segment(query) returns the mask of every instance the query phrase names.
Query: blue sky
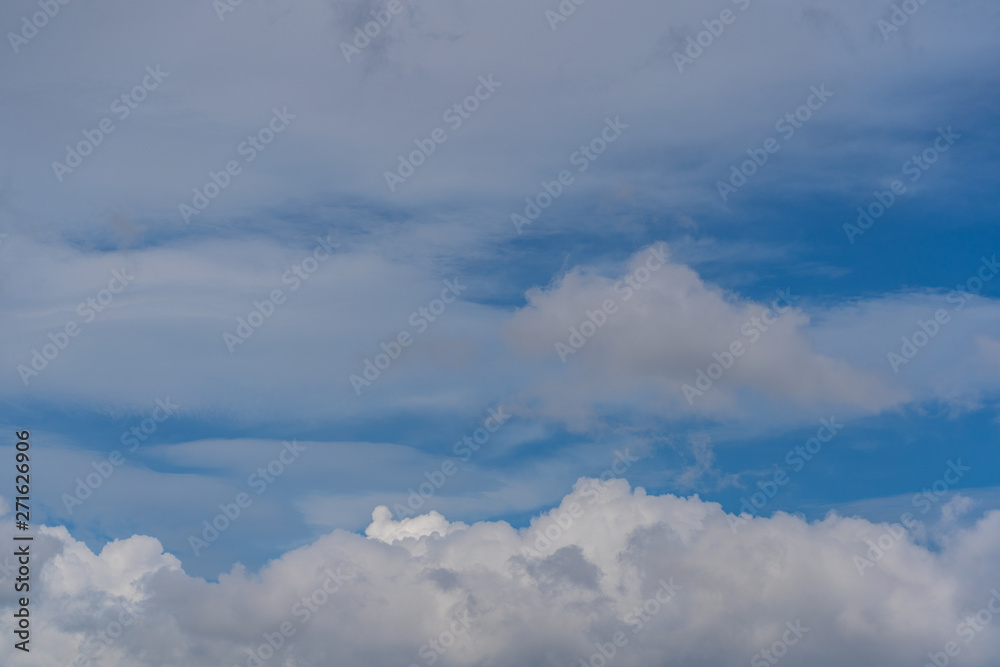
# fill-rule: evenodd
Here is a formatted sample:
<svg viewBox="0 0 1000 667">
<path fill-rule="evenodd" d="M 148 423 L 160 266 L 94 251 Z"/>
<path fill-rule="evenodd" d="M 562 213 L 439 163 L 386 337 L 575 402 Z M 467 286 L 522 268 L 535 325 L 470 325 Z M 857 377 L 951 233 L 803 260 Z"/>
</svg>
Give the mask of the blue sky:
<svg viewBox="0 0 1000 667">
<path fill-rule="evenodd" d="M 342 50 L 388 3 L 259 0 L 218 13 L 218 3 L 62 5 L 31 38 L 13 39 L 1 58 L 0 149 L 0 420 L 7 432 L 30 428 L 37 452 L 34 488 L 36 523 L 67 528 L 61 543 L 100 554 L 106 544 L 157 544 L 164 571 L 221 585 L 230 572 L 264 573 L 329 540 L 414 541 L 413 558 L 468 524 L 528 532 L 628 451 L 628 488 L 691 503 L 674 518 L 711 506 L 733 518 L 777 473 L 789 477 L 757 512 L 780 532 L 787 512 L 813 530 L 895 521 L 957 461 L 969 467 L 922 515 L 912 546 L 936 555 L 991 521 L 1000 506 L 996 444 L 1000 422 L 1000 281 L 997 274 L 997 7 L 981 1 L 924 3 L 893 31 L 893 3 L 840 2 L 585 3 L 552 27 L 558 3 L 408 2 L 349 60 Z M 199 551 L 190 539 L 241 492 L 253 500 L 218 538 Z M 800 470 L 786 457 L 817 434 L 823 419 L 844 425 Z M 294 441 L 304 449 L 257 493 L 248 478 Z M 492 409 L 508 416 L 465 462 L 455 444 L 483 427 Z M 0 9 L 0 26 L 16 34 L 38 8 L 24 1 Z M 66 496 L 97 469 L 114 470 L 78 507 L 67 508 Z M 412 515 L 397 512 L 421 483 L 445 479 Z M 156 428 L 130 453 L 121 435 L 146 423 Z M 795 297 L 772 321 L 769 307 L 780 292 Z M 159 399 L 179 406 L 162 421 L 151 421 Z M 701 53 L 679 67 L 692 37 L 703 39 Z M 884 212 L 859 234 L 859 209 Z M 599 311 L 592 335 L 574 334 Z M 380 505 L 394 512 L 389 522 L 372 515 Z M 926 339 L 895 364 L 915 336 Z M 719 370 L 706 389 L 697 378 Z M 122 465 L 101 464 L 118 450 Z"/>
</svg>

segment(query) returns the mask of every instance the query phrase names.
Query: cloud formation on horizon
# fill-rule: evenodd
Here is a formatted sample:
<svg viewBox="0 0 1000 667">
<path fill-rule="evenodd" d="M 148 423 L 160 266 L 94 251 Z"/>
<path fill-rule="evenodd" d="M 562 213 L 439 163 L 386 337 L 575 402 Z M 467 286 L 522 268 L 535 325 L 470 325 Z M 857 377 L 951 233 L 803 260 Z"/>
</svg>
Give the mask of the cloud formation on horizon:
<svg viewBox="0 0 1000 667">
<path fill-rule="evenodd" d="M 385 508 L 376 508 L 366 536 L 339 530 L 281 556 L 254 573 L 239 565 L 213 583 L 185 574 L 182 563 L 154 539 L 139 535 L 109 543 L 96 555 L 61 526 L 39 530 L 32 611 L 40 633 L 33 664 L 49 666 L 118 664 L 145 667 L 176 664 L 201 665 L 387 664 L 412 665 L 602 665 L 599 656 L 614 652 L 613 664 L 636 666 L 745 664 L 781 654 L 782 664 L 822 667 L 846 664 L 920 665 L 931 655 L 958 647 L 963 665 L 987 666 L 1000 648 L 1000 624 L 991 620 L 1000 606 L 1000 511 L 989 511 L 973 523 L 954 520 L 969 510 L 970 502 L 952 502 L 928 515 L 916 510 L 896 522 L 878 524 L 834 514 L 812 523 L 781 512 L 770 518 L 736 517 L 697 497 L 652 496 L 622 480 L 581 479 L 560 504 L 519 531 L 504 522 L 450 523 L 437 512 L 396 522 Z M 15 602 L 6 586 L 0 594 L 4 608 Z M 11 621 L 5 613 L 2 625 L 8 635 Z M 81 653 L 94 661 L 74 663 Z M 5 521 L 5 538 L 14 529 Z"/>
</svg>

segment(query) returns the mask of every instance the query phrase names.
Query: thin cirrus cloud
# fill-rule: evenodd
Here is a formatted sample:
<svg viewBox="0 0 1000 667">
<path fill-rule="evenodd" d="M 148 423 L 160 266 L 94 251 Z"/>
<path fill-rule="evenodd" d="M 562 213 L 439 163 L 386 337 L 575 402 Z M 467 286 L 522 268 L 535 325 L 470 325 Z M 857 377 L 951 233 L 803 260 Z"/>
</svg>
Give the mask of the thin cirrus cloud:
<svg viewBox="0 0 1000 667">
<path fill-rule="evenodd" d="M 600 169 L 648 203 L 718 204 L 715 182 L 728 175 L 731 164 L 774 132 L 775 121 L 802 103 L 812 86 L 826 83 L 836 95 L 807 130 L 797 133 L 753 183 L 776 183 L 799 172 L 799 161 L 815 152 L 827 156 L 808 186 L 842 193 L 848 186 L 837 167 L 866 170 L 866 183 L 885 177 L 880 163 L 865 164 L 867 156 L 892 152 L 878 141 L 919 145 L 918 135 L 963 118 L 961 99 L 930 98 L 920 91 L 956 76 L 971 76 L 968 62 L 989 62 L 995 43 L 986 23 L 966 20 L 989 5 L 975 2 L 958 11 L 927 4 L 902 34 L 884 41 L 875 27 L 883 10 L 861 2 L 824 6 L 752 4 L 687 72 L 677 73 L 672 57 L 712 14 L 697 6 L 635 1 L 625 9 L 597 4 L 579 8 L 569 24 L 551 32 L 541 7 L 525 2 L 469 7 L 455 1 L 431 5 L 405 2 L 405 11 L 358 62 L 346 63 L 337 46 L 375 6 L 317 2 L 241 7 L 220 22 L 209 4 L 181 3 L 168 7 L 68 6 L 20 53 L 0 63 L 6 86 L 26 103 L 0 109 L 2 121 L 20 130 L 4 137 L 2 147 L 20 166 L 5 173 L 17 228 L 67 229 L 113 210 L 152 221 L 169 230 L 185 226 L 178 207 L 235 158 L 243 170 L 191 224 L 225 224 L 270 206 L 326 204 L 345 196 L 379 206 L 434 202 L 445 196 L 501 214 L 567 165 L 571 152 L 590 140 L 609 114 L 629 124 L 628 135 L 600 160 Z M 383 175 L 437 126 L 451 135 L 398 192 L 389 192 Z M 472 93 L 480 76 L 491 74 L 503 85 L 460 128 L 452 130 L 442 118 L 445 110 Z M 107 117 L 116 128 L 60 183 L 51 166 Z M 251 163 L 237 148 L 266 125 L 276 106 L 297 116 Z M 111 105 L 141 82 L 149 66 L 170 73 L 125 119 Z M 914 72 L 909 46 L 914 40 L 935 53 L 936 68 Z M 872 110 L 902 95 L 910 101 L 889 119 Z M 158 25 L 140 41 L 121 25 Z M 4 25 L 20 24 L 22 12 L 11 4 L 2 15 Z M 605 187 L 584 178 L 577 193 Z M 517 58 L 511 58 L 510 39 L 519 43 Z M 590 48 L 598 41 L 616 48 Z"/>
<path fill-rule="evenodd" d="M 343 249 L 303 281 L 287 273 L 311 251 L 265 240 L 236 244 L 214 242 L 147 248 L 116 254 L 51 249 L 13 237 L 0 250 L 12 258 L 3 299 L 12 324 L 4 330 L 3 364 L 10 369 L 0 384 L 8 395 L 57 392 L 77 402 L 106 401 L 137 414 L 151 410 L 155 400 L 169 394 L 190 415 L 219 413 L 245 420 L 237 395 L 264 408 L 312 416 L 364 409 L 378 396 L 380 408 L 404 411 L 420 403 L 476 411 L 505 400 L 515 411 L 582 425 L 629 401 L 651 415 L 713 415 L 752 419 L 757 400 L 790 402 L 818 412 L 831 406 L 857 414 L 875 414 L 911 400 L 947 399 L 957 393 L 967 368 L 977 380 L 966 384 L 966 394 L 994 391 L 995 379 L 978 360 L 991 358 L 989 342 L 978 333 L 997 319 L 996 302 L 986 296 L 970 297 L 959 311 L 946 294 L 902 293 L 824 306 L 812 305 L 792 288 L 777 290 L 769 301 L 751 300 L 707 282 L 692 268 L 671 260 L 638 285 L 631 276 L 648 258 L 650 249 L 640 250 L 620 268 L 577 266 L 554 277 L 548 286 L 529 289 L 520 308 L 475 303 L 477 292 L 490 292 L 492 277 L 431 275 L 418 261 L 379 259 L 362 245 Z M 948 322 L 911 363 L 889 364 L 886 357 L 940 309 L 948 310 Z M 283 289 L 286 299 L 251 337 L 229 351 L 225 338 L 276 289 Z M 369 385 L 352 383 L 400 332 L 412 334 L 415 342 Z M 34 355 L 72 321 L 82 330 L 38 375 L 24 374 Z M 447 279 L 469 287 L 435 320 L 416 327 L 420 310 L 439 295 Z M 97 295 L 123 269 L 135 277 L 100 313 L 79 306 Z M 590 314 L 605 322 L 591 337 L 573 339 Z M 263 377 L 287 379 L 270 391 L 258 387 Z M 432 364 L 444 371 L 436 386 L 426 371 Z M 595 315 L 609 299 L 616 303 L 615 313 Z M 364 305 L 364 319 L 344 317 Z M 495 380 L 487 387 L 475 380 L 485 375 Z M 727 358 L 736 342 L 744 354 Z M 174 358 L 169 372 L 161 366 L 164 357 Z M 125 335 L 133 342 L 124 348 L 116 342 Z M 56 286 L 75 284 L 74 293 Z M 247 381 L 232 384 L 233 373 Z"/>
</svg>

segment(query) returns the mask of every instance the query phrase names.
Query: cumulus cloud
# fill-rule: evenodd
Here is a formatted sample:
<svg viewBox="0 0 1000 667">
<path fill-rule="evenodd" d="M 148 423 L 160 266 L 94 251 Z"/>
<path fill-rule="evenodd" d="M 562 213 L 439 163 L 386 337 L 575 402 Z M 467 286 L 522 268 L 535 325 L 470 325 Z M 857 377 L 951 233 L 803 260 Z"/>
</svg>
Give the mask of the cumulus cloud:
<svg viewBox="0 0 1000 667">
<path fill-rule="evenodd" d="M 418 539 L 434 535 L 445 536 L 452 532 L 466 528 L 464 524 L 451 524 L 439 512 L 433 511 L 423 515 L 398 521 L 392 520 L 392 513 L 387 506 L 381 505 L 372 514 L 372 522 L 364 532 L 367 536 L 389 544 L 409 538 Z"/>
<path fill-rule="evenodd" d="M 905 399 L 906 393 L 888 384 L 882 377 L 816 351 L 809 337 L 810 317 L 795 305 L 798 297 L 791 290 L 778 292 L 770 303 L 757 302 L 728 293 L 708 283 L 688 266 L 658 259 L 667 253 L 665 246 L 653 247 L 635 253 L 621 278 L 609 278 L 588 267 L 574 267 L 545 288 L 535 288 L 526 293 L 527 304 L 506 325 L 507 340 L 521 354 L 562 359 L 565 373 L 573 378 L 572 389 L 552 396 L 546 384 L 538 399 L 552 410 L 613 400 L 618 395 L 640 403 L 654 402 L 669 412 L 693 411 L 718 414 L 738 412 L 740 390 L 748 389 L 803 406 L 833 404 L 860 412 L 877 412 Z"/>
<path fill-rule="evenodd" d="M 975 505 L 975 501 L 970 497 L 961 495 L 957 495 L 941 507 L 941 520 L 945 523 L 952 523 L 964 515 Z"/>
<path fill-rule="evenodd" d="M 1000 648 L 1000 624 L 988 610 L 1000 580 L 1000 512 L 988 512 L 973 525 L 951 528 L 941 545 L 925 544 L 900 527 L 832 514 L 813 524 L 781 512 L 770 518 L 736 517 L 697 497 L 652 496 L 620 479 L 604 483 L 583 478 L 558 506 L 518 531 L 505 522 L 454 524 L 435 514 L 394 522 L 384 507 L 376 509 L 366 537 L 339 530 L 280 557 L 255 574 L 239 566 L 213 582 L 191 577 L 153 539 L 139 535 L 107 545 L 96 555 L 61 528 L 41 528 L 34 562 L 33 617 L 37 630 L 31 664 L 56 667 L 71 664 L 81 651 L 97 664 L 162 665 L 255 665 L 251 652 L 267 664 L 422 665 L 436 662 L 447 665 L 569 665 L 614 648 L 616 665 L 743 665 L 764 650 L 787 651 L 783 664 L 819 666 L 850 664 L 915 665 L 955 641 L 967 666 L 989 665 Z M 13 650 L 7 642 L 0 649 L 5 661 L 12 660 Z M 12 593 L 4 586 L 2 605 L 13 605 Z M 9 636 L 10 614 L 5 611 L 0 625 Z M 13 526 L 5 523 L 2 537 L 9 538 Z"/>
</svg>

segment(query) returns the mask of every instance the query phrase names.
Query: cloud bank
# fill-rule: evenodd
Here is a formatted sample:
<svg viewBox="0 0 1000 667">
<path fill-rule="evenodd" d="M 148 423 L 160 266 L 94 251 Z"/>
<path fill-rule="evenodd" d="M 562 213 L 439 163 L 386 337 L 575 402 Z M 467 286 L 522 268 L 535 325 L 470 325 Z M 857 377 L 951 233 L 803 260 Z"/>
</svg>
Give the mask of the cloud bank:
<svg viewBox="0 0 1000 667">
<path fill-rule="evenodd" d="M 1000 606 L 1000 512 L 990 511 L 972 523 L 954 520 L 970 503 L 949 503 L 945 522 L 915 509 L 895 523 L 879 524 L 832 514 L 814 524 L 781 512 L 770 518 L 726 515 L 718 505 L 695 497 L 652 496 L 622 480 L 603 481 L 582 478 L 560 504 L 519 531 L 504 523 L 453 524 L 437 513 L 396 522 L 385 507 L 376 509 L 366 537 L 339 530 L 280 557 L 255 574 L 238 565 L 213 583 L 186 575 L 180 562 L 153 539 L 141 535 L 110 543 L 95 555 L 61 527 L 42 529 L 36 543 L 33 619 L 39 629 L 31 665 L 304 665 L 309 664 L 496 665 L 667 665 L 772 664 L 826 666 L 848 664 L 919 665 L 950 649 L 968 666 L 990 665 L 1000 647 L 1000 624 L 992 619 Z M 6 585 L 2 593 L 4 634 L 10 635 L 12 594 Z M 6 642 L 0 651 L 8 661 L 13 651 Z M 7 521 L 2 536 L 8 540 L 13 526 Z M 936 525 L 932 542 L 925 521 Z"/>
</svg>

